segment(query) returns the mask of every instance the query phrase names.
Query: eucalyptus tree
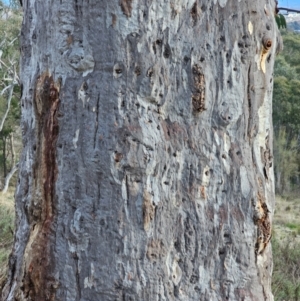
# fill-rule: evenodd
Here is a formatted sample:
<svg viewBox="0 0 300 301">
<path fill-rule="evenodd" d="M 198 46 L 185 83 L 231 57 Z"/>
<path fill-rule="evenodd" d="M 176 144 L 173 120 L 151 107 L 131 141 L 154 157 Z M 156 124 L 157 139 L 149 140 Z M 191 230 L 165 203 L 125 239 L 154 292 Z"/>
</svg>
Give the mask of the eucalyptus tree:
<svg viewBox="0 0 300 301">
<path fill-rule="evenodd" d="M 274 206 L 274 183 L 272 159 L 272 75 L 274 58 L 281 45 L 274 14 L 275 1 L 194 0 L 112 1 L 84 0 L 45 1 L 25 0 L 23 4 L 24 14 L 21 43 L 22 125 L 24 146 L 16 195 L 16 230 L 8 280 L 2 294 L 2 300 L 236 300 L 274 300 L 270 288 L 272 268 L 272 259 L 270 243 L 272 215 Z"/>
</svg>

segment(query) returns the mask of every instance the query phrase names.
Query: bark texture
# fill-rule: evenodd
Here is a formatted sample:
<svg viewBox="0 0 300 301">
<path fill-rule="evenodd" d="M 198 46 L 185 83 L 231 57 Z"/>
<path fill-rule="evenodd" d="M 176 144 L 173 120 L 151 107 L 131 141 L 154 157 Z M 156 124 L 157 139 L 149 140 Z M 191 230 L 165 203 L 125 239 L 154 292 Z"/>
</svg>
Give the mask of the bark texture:
<svg viewBox="0 0 300 301">
<path fill-rule="evenodd" d="M 103 300 L 107 301 L 224 300 L 252 301 L 273 300 L 270 287 L 272 268 L 270 240 L 272 215 L 274 203 L 274 183 L 272 161 L 272 76 L 275 53 L 280 45 L 274 15 L 274 0 L 239 1 L 235 0 L 80 0 L 46 1 L 28 0 L 23 3 L 24 15 L 22 34 L 22 123 L 24 147 L 16 196 L 16 231 L 8 281 L 2 293 L 2 301 L 37 301 L 53 300 L 78 301 Z"/>
</svg>

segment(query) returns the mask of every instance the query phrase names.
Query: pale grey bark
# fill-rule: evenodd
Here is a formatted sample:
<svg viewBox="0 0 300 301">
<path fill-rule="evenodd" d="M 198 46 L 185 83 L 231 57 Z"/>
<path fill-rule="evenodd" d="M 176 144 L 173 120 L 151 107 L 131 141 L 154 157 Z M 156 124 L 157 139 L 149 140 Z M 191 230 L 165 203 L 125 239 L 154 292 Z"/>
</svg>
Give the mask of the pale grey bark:
<svg viewBox="0 0 300 301">
<path fill-rule="evenodd" d="M 20 162 L 16 163 L 15 155 L 14 138 L 13 133 L 10 133 L 9 136 L 10 149 L 11 161 L 11 168 L 8 174 L 5 172 L 5 176 L 3 188 L 2 187 L 1 193 L 6 193 L 9 187 L 10 182 L 14 174 L 15 174 L 19 167 L 19 163 Z M 4 151 L 7 147 L 6 137 L 4 137 L 4 142 L 3 140 L 4 146 Z M 5 153 L 5 157 L 3 154 L 5 165 L 5 169 L 6 171 L 6 162 L 7 160 L 6 155 L 6 151 Z"/>
<path fill-rule="evenodd" d="M 12 166 L 11 170 L 10 171 L 7 175 L 5 179 L 3 188 L 1 192 L 4 193 L 6 193 L 9 187 L 9 184 L 11 179 L 17 170 L 18 170 L 19 164 L 18 162 L 16 165 Z"/>
<path fill-rule="evenodd" d="M 16 196 L 16 229 L 14 249 L 10 261 L 10 273 L 2 296 L 3 300 L 82 300 L 127 300 L 206 300 L 273 300 L 270 287 L 272 268 L 270 240 L 274 197 L 274 184 L 272 160 L 272 75 L 274 56 L 279 45 L 274 17 L 274 1 L 200 0 L 140 0 L 88 0 L 40 1 L 28 0 L 23 3 L 25 17 L 22 32 L 22 122 L 24 147 Z"/>
</svg>

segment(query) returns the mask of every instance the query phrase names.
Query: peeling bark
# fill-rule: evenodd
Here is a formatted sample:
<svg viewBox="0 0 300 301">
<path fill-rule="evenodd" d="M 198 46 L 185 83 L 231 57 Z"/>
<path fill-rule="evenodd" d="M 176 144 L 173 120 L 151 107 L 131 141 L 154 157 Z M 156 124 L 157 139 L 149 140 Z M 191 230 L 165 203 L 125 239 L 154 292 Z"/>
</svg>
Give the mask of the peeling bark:
<svg viewBox="0 0 300 301">
<path fill-rule="evenodd" d="M 68 0 L 55 2 L 27 0 L 23 6 L 25 16 L 22 29 L 22 115 L 23 149 L 16 195 L 16 230 L 7 283 L 2 293 L 2 301 L 89 300 L 205 300 L 273 301 L 271 290 L 272 259 L 270 241 L 274 199 L 274 183 L 272 159 L 272 76 L 274 59 L 280 39 L 273 14 L 276 3 L 269 1 L 196 0 L 138 1 L 125 0 L 99 1 Z"/>
</svg>

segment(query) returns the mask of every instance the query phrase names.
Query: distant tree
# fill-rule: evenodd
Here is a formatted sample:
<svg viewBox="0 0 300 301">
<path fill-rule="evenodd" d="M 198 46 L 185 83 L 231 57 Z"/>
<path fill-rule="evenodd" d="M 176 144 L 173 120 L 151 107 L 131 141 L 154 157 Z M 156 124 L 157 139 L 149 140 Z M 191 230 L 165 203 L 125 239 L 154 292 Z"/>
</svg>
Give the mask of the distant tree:
<svg viewBox="0 0 300 301">
<path fill-rule="evenodd" d="M 288 139 L 285 128 L 280 126 L 280 129 L 276 131 L 274 142 L 275 173 L 276 187 L 276 192 L 280 194 L 287 193 L 291 193 L 291 188 L 292 178 L 299 176 L 299 162 L 298 141 L 296 138 Z"/>
<path fill-rule="evenodd" d="M 290 33 L 284 36 L 284 42 L 285 50 L 283 53 L 283 57 L 284 55 L 286 61 L 292 66 L 295 66 L 296 68 L 297 73 L 300 74 L 300 35 L 296 33 Z"/>
<path fill-rule="evenodd" d="M 15 10 L 18 9 L 22 8 L 21 7 L 22 0 L 9 0 L 9 7 Z"/>
<path fill-rule="evenodd" d="M 283 76 L 275 77 L 274 84 L 274 92 L 273 105 L 274 103 L 273 117 L 275 129 L 279 129 L 281 126 L 285 126 L 288 137 L 291 137 L 300 134 L 300 96 L 300 81 L 295 79 L 291 80 Z"/>
</svg>

